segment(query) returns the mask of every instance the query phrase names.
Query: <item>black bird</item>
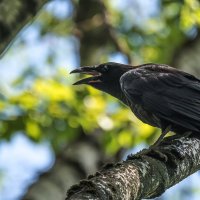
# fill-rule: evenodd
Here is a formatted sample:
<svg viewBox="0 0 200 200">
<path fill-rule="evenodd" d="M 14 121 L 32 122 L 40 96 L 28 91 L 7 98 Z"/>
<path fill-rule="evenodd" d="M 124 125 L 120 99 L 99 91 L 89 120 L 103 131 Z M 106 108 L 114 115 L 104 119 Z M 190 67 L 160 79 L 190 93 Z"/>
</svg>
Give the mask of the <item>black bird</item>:
<svg viewBox="0 0 200 200">
<path fill-rule="evenodd" d="M 152 126 L 160 128 L 163 132 L 155 144 L 159 144 L 163 137 L 170 131 L 172 131 L 181 136 L 182 135 L 189 132 L 198 136 L 200 136 L 200 80 L 192 75 L 176 69 L 164 64 L 155 64 L 151 63 L 140 65 L 135 67 L 118 63 L 108 62 L 100 65 L 83 67 L 74 70 L 70 73 L 79 73 L 92 75 L 91 77 L 83 79 L 74 83 L 74 85 L 85 84 L 92 86 L 97 89 L 106 92 L 122 101 L 125 104 L 130 107 L 133 113 L 143 122 Z"/>
</svg>

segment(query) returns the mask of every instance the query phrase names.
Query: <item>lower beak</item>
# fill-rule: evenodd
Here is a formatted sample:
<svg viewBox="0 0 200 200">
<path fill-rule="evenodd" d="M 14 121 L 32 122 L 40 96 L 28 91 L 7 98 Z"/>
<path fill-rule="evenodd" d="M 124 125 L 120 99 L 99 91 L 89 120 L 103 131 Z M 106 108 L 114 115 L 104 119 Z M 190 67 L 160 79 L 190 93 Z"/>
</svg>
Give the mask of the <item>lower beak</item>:
<svg viewBox="0 0 200 200">
<path fill-rule="evenodd" d="M 101 76 L 102 75 L 98 72 L 97 72 L 95 67 L 81 67 L 79 68 L 74 70 L 70 72 L 70 74 L 74 73 L 78 73 L 83 74 L 92 75 L 92 76 L 78 81 L 73 84 L 74 85 L 87 84 L 91 84 L 95 82 L 101 82 L 100 78 Z"/>
</svg>

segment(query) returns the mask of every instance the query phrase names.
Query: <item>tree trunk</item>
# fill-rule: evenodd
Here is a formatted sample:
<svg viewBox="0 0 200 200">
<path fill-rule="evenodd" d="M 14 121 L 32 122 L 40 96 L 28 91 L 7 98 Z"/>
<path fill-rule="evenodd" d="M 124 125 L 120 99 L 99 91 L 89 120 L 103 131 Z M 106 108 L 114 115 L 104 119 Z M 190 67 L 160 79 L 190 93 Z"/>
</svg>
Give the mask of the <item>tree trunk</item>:
<svg viewBox="0 0 200 200">
<path fill-rule="evenodd" d="M 174 56 L 173 60 L 172 61 L 172 66 L 174 66 L 181 69 L 194 75 L 198 75 L 200 76 L 200 39 L 200 35 L 197 35 L 197 36 L 195 39 L 187 41 L 177 52 Z"/>
</svg>

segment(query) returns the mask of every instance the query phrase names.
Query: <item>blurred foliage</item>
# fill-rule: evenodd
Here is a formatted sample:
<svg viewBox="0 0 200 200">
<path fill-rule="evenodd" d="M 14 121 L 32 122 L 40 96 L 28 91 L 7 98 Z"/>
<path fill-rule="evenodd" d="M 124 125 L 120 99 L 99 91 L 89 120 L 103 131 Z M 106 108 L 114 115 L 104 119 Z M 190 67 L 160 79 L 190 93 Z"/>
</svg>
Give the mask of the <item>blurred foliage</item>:
<svg viewBox="0 0 200 200">
<path fill-rule="evenodd" d="M 123 107 L 123 110 L 120 105 L 110 97 L 95 90 L 96 89 L 71 86 L 72 80 L 63 80 L 64 74 L 60 74 L 60 81 L 58 76 L 44 79 L 37 78 L 28 90 L 23 91 L 16 95 L 11 95 L 2 99 L 0 102 L 1 108 L 0 119 L 1 117 L 0 128 L 1 138 L 10 138 L 14 132 L 21 131 L 28 135 L 32 139 L 36 141 L 45 140 L 50 140 L 54 148 L 58 150 L 76 138 L 78 134 L 82 131 L 87 134 L 99 132 L 100 137 L 109 153 L 113 153 L 121 147 L 125 147 L 129 148 L 138 142 L 146 139 L 152 135 L 153 128 L 138 121 L 127 108 Z"/>
<path fill-rule="evenodd" d="M 115 153 L 121 148 L 130 148 L 143 141 L 152 142 L 158 134 L 158 130 L 141 122 L 133 116 L 132 112 L 120 103 L 107 95 L 88 87 L 83 86 L 79 87 L 72 86 L 73 81 L 78 77 L 71 77 L 60 71 L 54 66 L 55 54 L 50 51 L 45 58 L 46 65 L 54 65 L 53 75 L 47 77 L 41 76 L 40 72 L 31 74 L 32 80 L 28 87 L 24 86 L 31 70 L 23 73 L 13 82 L 12 86 L 17 92 L 10 94 L 5 88 L 1 88 L 0 97 L 0 134 L 1 139 L 9 139 L 16 131 L 21 131 L 35 141 L 48 140 L 50 141 L 55 150 L 60 150 L 84 131 L 85 134 L 95 134 L 102 143 L 107 153 Z M 153 62 L 170 63 L 175 52 L 188 38 L 192 38 L 196 36 L 200 22 L 200 4 L 198 0 L 172 1 L 157 1 L 157 11 L 145 18 L 141 16 L 132 15 L 132 13 L 144 13 L 145 11 L 132 6 L 131 1 L 125 1 L 123 8 L 115 6 L 115 1 L 104 0 L 104 4 L 103 11 L 106 16 L 106 26 L 114 32 L 116 37 L 106 40 L 107 34 L 102 35 L 101 41 L 97 42 L 98 48 L 90 35 L 86 37 L 91 39 L 79 45 L 85 45 L 85 50 L 90 47 L 91 58 L 85 57 L 81 54 L 76 56 L 78 61 L 79 56 L 82 64 L 89 60 L 91 61 L 94 55 L 97 63 L 106 61 L 115 54 L 120 53 L 126 58 L 130 56 L 133 64 L 148 62 Z M 40 40 L 45 40 L 47 36 L 51 38 L 52 36 L 64 38 L 74 36 L 78 41 L 82 41 L 86 30 L 100 31 L 99 27 L 104 25 L 105 21 L 102 14 L 93 14 L 83 21 L 74 17 L 81 8 L 79 6 L 80 1 L 72 1 L 70 5 L 71 10 L 69 15 L 63 17 L 59 17 L 51 10 L 45 9 L 40 12 L 34 24 L 38 27 Z M 28 44 L 22 38 L 18 46 L 25 49 Z M 34 67 L 27 63 L 28 66 Z M 24 89 L 19 90 L 19 87 Z"/>
<path fill-rule="evenodd" d="M 185 4 L 182 6 L 181 13 L 181 20 L 180 18 L 181 25 L 184 30 L 188 30 L 197 25 L 200 25 L 200 2 L 197 0 L 185 0 Z"/>
</svg>

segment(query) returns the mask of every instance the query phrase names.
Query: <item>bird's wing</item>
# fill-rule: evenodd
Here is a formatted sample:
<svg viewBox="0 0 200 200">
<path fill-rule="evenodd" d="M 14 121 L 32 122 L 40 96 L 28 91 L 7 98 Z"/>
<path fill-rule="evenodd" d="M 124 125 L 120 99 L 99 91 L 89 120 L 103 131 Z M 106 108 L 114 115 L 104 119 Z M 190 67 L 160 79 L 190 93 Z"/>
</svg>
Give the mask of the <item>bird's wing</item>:
<svg viewBox="0 0 200 200">
<path fill-rule="evenodd" d="M 184 99 L 183 97 L 177 98 L 174 96 L 163 95 L 149 92 L 146 93 L 145 92 L 142 99 L 144 108 L 148 111 L 153 113 L 159 118 L 162 120 L 167 120 L 165 121 L 170 122 L 179 126 L 181 126 L 194 131 L 200 131 L 200 109 L 198 108 L 200 105 L 200 100 L 197 104 L 197 102 L 191 102 L 190 98 Z"/>
<path fill-rule="evenodd" d="M 134 82 L 128 81 L 123 81 L 122 89 L 130 102 L 134 101 L 134 91 L 130 88 L 134 88 L 135 91 L 141 91 L 140 98 L 141 104 L 145 110 L 154 114 L 159 118 L 194 131 L 200 131 L 200 81 L 193 76 L 184 72 L 170 73 L 156 73 L 155 71 L 150 75 L 145 77 L 139 78 Z M 132 73 L 135 79 L 134 71 L 128 73 L 129 81 Z M 123 74 L 123 80 L 127 78 Z"/>
</svg>

